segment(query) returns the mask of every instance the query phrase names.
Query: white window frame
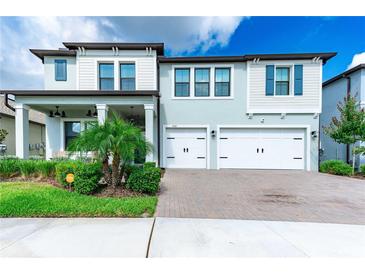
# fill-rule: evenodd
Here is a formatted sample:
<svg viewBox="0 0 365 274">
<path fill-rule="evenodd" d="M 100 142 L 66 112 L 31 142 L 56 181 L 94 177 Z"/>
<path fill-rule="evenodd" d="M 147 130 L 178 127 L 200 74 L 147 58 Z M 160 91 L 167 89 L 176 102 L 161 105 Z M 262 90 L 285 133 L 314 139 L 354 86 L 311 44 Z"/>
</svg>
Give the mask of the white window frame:
<svg viewBox="0 0 365 274">
<path fill-rule="evenodd" d="M 96 78 L 95 87 L 96 90 L 100 90 L 99 82 L 99 64 L 102 63 L 107 63 L 114 64 L 114 91 L 120 91 L 120 64 L 123 63 L 131 63 L 135 64 L 135 86 L 136 90 L 139 90 L 139 76 L 138 74 L 139 70 L 138 59 L 136 58 L 126 58 L 122 56 L 121 57 L 117 57 L 112 59 L 109 57 L 100 57 L 94 60 L 94 64 Z M 155 80 L 155 84 L 156 86 L 156 82 Z"/>
<path fill-rule="evenodd" d="M 118 80 L 117 78 L 118 84 L 118 90 L 121 91 L 122 91 L 121 86 L 121 65 L 126 64 L 134 64 L 135 68 L 135 90 L 137 90 L 137 62 L 133 61 L 128 61 L 118 60 L 118 69 L 117 67 L 118 75 Z"/>
<path fill-rule="evenodd" d="M 171 82 L 171 98 L 175 100 L 227 100 L 234 99 L 234 64 L 218 63 L 216 64 L 182 64 L 172 66 L 171 77 L 172 81 Z M 215 68 L 230 68 L 230 96 L 215 96 Z M 189 96 L 183 97 L 175 96 L 175 70 L 181 68 L 190 68 L 190 85 Z M 195 96 L 195 71 L 196 67 L 198 69 L 202 68 L 206 68 L 210 69 L 210 92 L 209 96 Z"/>
<path fill-rule="evenodd" d="M 293 82 L 294 76 L 294 64 L 281 64 L 279 65 L 274 65 L 274 97 L 283 97 L 285 98 L 290 97 L 294 97 L 294 80 Z M 277 95 L 276 92 L 276 69 L 279 68 L 289 68 L 289 94 L 287 95 Z M 266 77 L 265 80 L 266 82 Z M 268 96 L 271 97 L 273 96 Z"/>
</svg>

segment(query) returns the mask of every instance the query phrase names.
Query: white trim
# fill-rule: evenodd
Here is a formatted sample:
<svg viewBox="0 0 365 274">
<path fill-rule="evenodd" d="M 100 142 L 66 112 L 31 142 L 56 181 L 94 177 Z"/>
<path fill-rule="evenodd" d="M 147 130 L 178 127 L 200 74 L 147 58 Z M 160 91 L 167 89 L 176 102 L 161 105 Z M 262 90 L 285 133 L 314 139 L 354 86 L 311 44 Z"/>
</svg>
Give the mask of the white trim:
<svg viewBox="0 0 365 274">
<path fill-rule="evenodd" d="M 28 105 L 20 103 L 16 103 L 14 107 L 15 109 L 19 109 L 30 110 L 30 107 Z"/>
<path fill-rule="evenodd" d="M 296 125 L 298 124 L 290 125 L 236 125 L 238 124 L 231 125 L 225 124 L 227 125 L 217 125 L 217 153 L 216 157 L 217 165 L 217 169 L 220 169 L 219 162 L 219 140 L 222 127 L 223 128 L 240 128 L 244 129 L 251 128 L 255 129 L 255 128 L 259 129 L 263 128 L 284 129 L 289 129 L 293 128 L 300 129 L 305 129 L 306 131 L 306 168 L 304 168 L 308 171 L 311 171 L 311 157 L 310 159 L 311 151 L 311 126 L 309 125 Z"/>
<path fill-rule="evenodd" d="M 97 110 L 104 110 L 108 111 L 109 108 L 107 104 L 97 104 L 95 105 Z"/>
<path fill-rule="evenodd" d="M 319 109 L 318 113 L 322 113 L 322 89 L 323 67 L 323 62 L 322 60 L 318 61 L 320 62 L 320 73 L 319 90 L 319 94 L 320 92 L 319 97 L 320 98 L 319 101 L 320 101 L 319 104 Z M 303 76 L 304 74 L 304 65 L 303 67 Z M 303 86 L 304 84 L 304 75 L 303 77 Z"/>
<path fill-rule="evenodd" d="M 294 97 L 294 65 L 296 64 L 282 64 L 276 65 L 275 63 L 274 68 L 274 95 L 270 97 L 282 97 L 286 98 L 290 97 Z M 277 95 L 276 92 L 276 69 L 278 68 L 289 68 L 289 76 L 288 74 L 289 80 L 289 94 L 287 95 Z M 266 81 L 266 76 L 265 78 L 265 83 Z"/>
<path fill-rule="evenodd" d="M 210 169 L 210 126 L 208 125 L 187 124 L 165 124 L 163 125 L 162 142 L 163 153 L 161 164 L 162 162 L 162 167 L 167 167 L 165 166 L 166 152 L 166 146 L 165 142 L 166 138 L 166 130 L 169 128 L 199 128 L 206 129 L 206 141 L 207 139 L 206 146 L 206 155 L 207 153 L 206 162 L 206 169 Z"/>
<path fill-rule="evenodd" d="M 319 113 L 319 110 L 317 109 L 291 109 L 285 108 L 272 110 L 264 109 L 255 109 L 251 108 L 245 113 L 260 114 L 279 114 L 283 113 L 290 114 L 310 114 Z"/>
<path fill-rule="evenodd" d="M 144 110 L 154 110 L 154 104 L 144 104 Z"/>
<path fill-rule="evenodd" d="M 171 78 L 172 82 L 171 83 L 171 99 L 176 100 L 230 100 L 234 99 L 234 75 L 235 69 L 234 64 L 229 64 L 225 63 L 221 64 L 217 63 L 218 64 L 186 64 L 172 65 Z M 215 72 L 215 68 L 230 68 L 230 96 L 214 96 Z M 195 96 L 195 68 L 210 68 L 210 92 L 209 96 L 203 97 Z M 175 68 L 185 68 L 190 69 L 190 88 L 188 97 L 175 97 Z"/>
</svg>

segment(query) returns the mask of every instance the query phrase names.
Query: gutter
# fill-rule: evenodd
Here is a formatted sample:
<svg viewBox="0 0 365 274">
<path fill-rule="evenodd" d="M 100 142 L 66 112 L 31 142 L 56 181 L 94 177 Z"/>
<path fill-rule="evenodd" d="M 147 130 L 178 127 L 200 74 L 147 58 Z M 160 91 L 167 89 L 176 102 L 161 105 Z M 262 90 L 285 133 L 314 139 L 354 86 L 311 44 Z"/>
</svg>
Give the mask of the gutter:
<svg viewBox="0 0 365 274">
<path fill-rule="evenodd" d="M 161 124 L 160 119 L 160 96 L 158 96 L 157 99 L 157 129 L 158 127 L 157 136 L 158 141 L 157 146 L 157 151 L 158 155 L 157 160 L 157 166 L 161 167 L 160 166 L 160 142 L 161 144 L 160 137 L 160 128 Z M 157 57 L 157 89 L 160 93 L 160 67 L 159 60 Z"/>
<path fill-rule="evenodd" d="M 8 93 L 5 93 L 5 96 L 4 105 L 8 108 L 14 112 L 15 112 L 15 108 L 10 105 L 8 101 L 9 100 Z"/>
</svg>

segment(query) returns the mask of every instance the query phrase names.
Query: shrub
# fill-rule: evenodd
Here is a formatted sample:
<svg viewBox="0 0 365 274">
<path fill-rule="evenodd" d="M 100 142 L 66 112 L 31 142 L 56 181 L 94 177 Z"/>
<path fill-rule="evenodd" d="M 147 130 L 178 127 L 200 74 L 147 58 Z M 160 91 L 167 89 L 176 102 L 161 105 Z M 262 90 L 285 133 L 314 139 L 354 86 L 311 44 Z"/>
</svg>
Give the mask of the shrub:
<svg viewBox="0 0 365 274">
<path fill-rule="evenodd" d="M 156 194 L 159 188 L 159 184 L 161 176 L 160 173 L 160 168 L 152 167 L 150 167 L 146 169 L 139 169 L 134 171 L 129 177 L 127 181 L 127 188 L 137 192 L 154 195 Z"/>
<path fill-rule="evenodd" d="M 125 180 L 127 182 L 129 177 L 130 177 L 131 174 L 137 171 L 142 169 L 142 167 L 138 165 L 127 165 L 124 170 Z"/>
<path fill-rule="evenodd" d="M 8 178 L 17 174 L 20 172 L 19 167 L 19 160 L 13 159 L 1 159 L 0 162 L 0 177 L 7 178 Z"/>
<path fill-rule="evenodd" d="M 58 162 L 52 161 L 40 160 L 36 162 L 36 172 L 37 174 L 42 176 L 43 177 L 53 177 L 55 174 L 55 167 L 57 163 Z"/>
<path fill-rule="evenodd" d="M 340 160 L 329 160 L 321 163 L 320 168 L 320 172 L 328 173 L 336 175 L 349 176 L 352 174 L 352 167 L 344 162 Z"/>
<path fill-rule="evenodd" d="M 145 162 L 143 166 L 144 169 L 149 168 L 155 168 L 156 166 L 156 162 Z"/>
<path fill-rule="evenodd" d="M 70 161 L 65 161 L 57 163 L 56 168 L 56 179 L 59 183 L 65 187 L 68 187 L 69 185 L 66 181 L 67 174 L 71 173 L 75 175 L 74 181 L 71 185 L 76 192 L 82 194 L 89 194 L 95 191 L 98 185 L 99 180 L 102 176 L 102 167 L 100 163 L 86 163 L 79 161 L 74 161 L 68 160 Z"/>
<path fill-rule="evenodd" d="M 21 175 L 25 177 L 28 177 L 35 174 L 37 169 L 37 161 L 31 160 L 18 160 L 19 170 Z"/>
<path fill-rule="evenodd" d="M 102 166 L 101 164 L 97 162 L 98 163 L 83 163 L 77 166 L 75 174 L 75 180 L 73 184 L 74 188 L 74 189 L 77 193 L 84 194 L 88 194 L 92 193 L 97 189 L 99 180 L 100 180 L 103 174 L 102 173 Z"/>
<path fill-rule="evenodd" d="M 360 170 L 362 174 L 365 174 L 365 165 L 360 165 Z"/>
</svg>

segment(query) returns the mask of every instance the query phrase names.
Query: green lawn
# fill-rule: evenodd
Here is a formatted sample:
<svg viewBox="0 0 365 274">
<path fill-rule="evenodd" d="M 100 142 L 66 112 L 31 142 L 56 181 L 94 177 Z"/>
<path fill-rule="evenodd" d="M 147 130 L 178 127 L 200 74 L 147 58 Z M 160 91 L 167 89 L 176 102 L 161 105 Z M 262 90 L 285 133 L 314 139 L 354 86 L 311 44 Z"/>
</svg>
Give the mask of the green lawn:
<svg viewBox="0 0 365 274">
<path fill-rule="evenodd" d="M 138 217 L 145 213 L 151 216 L 154 214 L 157 202 L 157 197 L 153 196 L 139 197 L 111 198 L 97 197 L 82 195 L 55 187 L 50 185 L 36 183 L 14 182 L 10 183 L 0 183 L 0 217 Z"/>
</svg>

